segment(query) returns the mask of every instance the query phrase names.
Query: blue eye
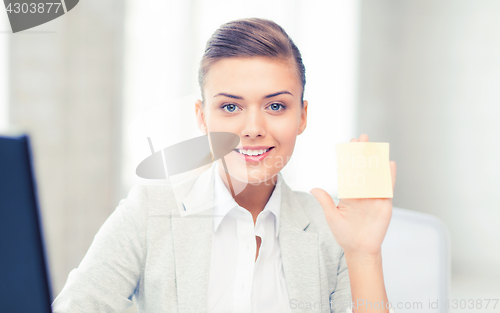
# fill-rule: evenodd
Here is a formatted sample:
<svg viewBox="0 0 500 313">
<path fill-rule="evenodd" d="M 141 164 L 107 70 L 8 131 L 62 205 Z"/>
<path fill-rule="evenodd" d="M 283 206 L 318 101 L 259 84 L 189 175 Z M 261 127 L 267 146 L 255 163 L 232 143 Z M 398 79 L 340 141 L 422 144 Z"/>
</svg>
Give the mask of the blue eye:
<svg viewBox="0 0 500 313">
<path fill-rule="evenodd" d="M 226 104 L 221 107 L 222 109 L 226 109 L 227 112 L 234 112 L 236 110 L 237 106 L 234 104 Z"/>
<path fill-rule="evenodd" d="M 274 103 L 269 106 L 272 109 L 270 110 L 277 111 L 281 111 L 280 108 L 280 107 L 284 109 L 283 110 L 286 108 L 283 104 L 279 103 Z"/>
</svg>

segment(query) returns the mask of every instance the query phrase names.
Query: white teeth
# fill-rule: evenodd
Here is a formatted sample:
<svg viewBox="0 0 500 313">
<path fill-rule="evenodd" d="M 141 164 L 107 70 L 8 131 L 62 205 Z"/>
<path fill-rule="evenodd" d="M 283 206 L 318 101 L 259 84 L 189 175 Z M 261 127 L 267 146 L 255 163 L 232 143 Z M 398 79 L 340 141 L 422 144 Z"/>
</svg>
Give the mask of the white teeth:
<svg viewBox="0 0 500 313">
<path fill-rule="evenodd" d="M 271 149 L 254 150 L 250 150 L 238 149 L 238 151 L 239 153 L 251 156 L 255 156 L 260 155 L 270 150 Z"/>
</svg>

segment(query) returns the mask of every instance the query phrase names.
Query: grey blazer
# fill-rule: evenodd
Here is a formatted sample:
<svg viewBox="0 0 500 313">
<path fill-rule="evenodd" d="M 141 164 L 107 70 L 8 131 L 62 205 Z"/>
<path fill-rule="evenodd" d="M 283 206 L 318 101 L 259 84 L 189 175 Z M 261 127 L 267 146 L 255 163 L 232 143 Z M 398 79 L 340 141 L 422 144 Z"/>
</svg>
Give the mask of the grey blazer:
<svg viewBox="0 0 500 313">
<path fill-rule="evenodd" d="M 198 177 L 187 182 L 174 194 L 170 184 L 154 185 L 136 185 L 131 189 L 127 198 L 122 200 L 100 229 L 79 267 L 71 271 L 65 286 L 52 305 L 53 313 L 72 312 L 122 312 L 132 305 L 134 295 L 139 312 L 158 313 L 207 313 L 207 300 L 213 225 L 213 206 L 215 166 L 211 166 Z M 279 237 L 284 273 L 292 312 L 327 312 L 344 313 L 351 303 L 351 294 L 348 272 L 342 248 L 337 244 L 330 230 L 319 202 L 309 193 L 291 190 L 283 180 Z M 182 217 L 176 205 L 180 202 L 185 211 Z"/>
</svg>

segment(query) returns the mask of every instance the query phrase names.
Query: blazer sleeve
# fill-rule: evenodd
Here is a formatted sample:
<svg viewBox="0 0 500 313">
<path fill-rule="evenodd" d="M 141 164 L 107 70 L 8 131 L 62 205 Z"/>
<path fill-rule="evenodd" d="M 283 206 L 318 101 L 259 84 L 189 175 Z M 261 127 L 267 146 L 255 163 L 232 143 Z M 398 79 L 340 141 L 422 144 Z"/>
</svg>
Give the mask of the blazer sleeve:
<svg viewBox="0 0 500 313">
<path fill-rule="evenodd" d="M 345 256 L 343 253 L 339 263 L 339 267 L 337 277 L 337 286 L 334 292 L 330 296 L 330 307 L 332 313 L 353 313 L 353 307 L 352 296 L 350 288 L 350 282 L 348 274 L 347 265 L 345 260 Z M 394 309 L 389 307 L 389 313 L 395 313 Z"/>
<path fill-rule="evenodd" d="M 126 199 L 121 200 L 114 212 L 109 216 L 96 235 L 87 253 L 77 268 L 71 271 L 64 287 L 52 304 L 53 313 L 74 312 L 122 312 L 132 305 L 132 297 L 140 279 L 143 269 L 146 252 L 147 202 L 147 190 L 145 186 L 136 185 L 130 191 Z"/>
<path fill-rule="evenodd" d="M 352 299 L 349 276 L 348 271 L 347 265 L 344 253 L 342 253 L 339 263 L 337 274 L 337 282 L 335 290 L 330 294 L 330 307 L 331 313 L 340 313 L 351 312 L 345 310 L 350 310 Z"/>
</svg>

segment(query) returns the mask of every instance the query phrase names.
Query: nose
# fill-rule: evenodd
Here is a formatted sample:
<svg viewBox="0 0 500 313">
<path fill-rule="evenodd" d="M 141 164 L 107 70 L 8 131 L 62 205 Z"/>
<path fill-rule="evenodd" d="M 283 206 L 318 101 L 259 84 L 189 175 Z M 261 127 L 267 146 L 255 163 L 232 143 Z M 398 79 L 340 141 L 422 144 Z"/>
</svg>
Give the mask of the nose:
<svg viewBox="0 0 500 313">
<path fill-rule="evenodd" d="M 245 115 L 244 125 L 241 131 L 241 137 L 251 138 L 264 137 L 266 134 L 266 121 L 263 113 L 257 108 L 252 108 L 247 111 Z"/>
</svg>

